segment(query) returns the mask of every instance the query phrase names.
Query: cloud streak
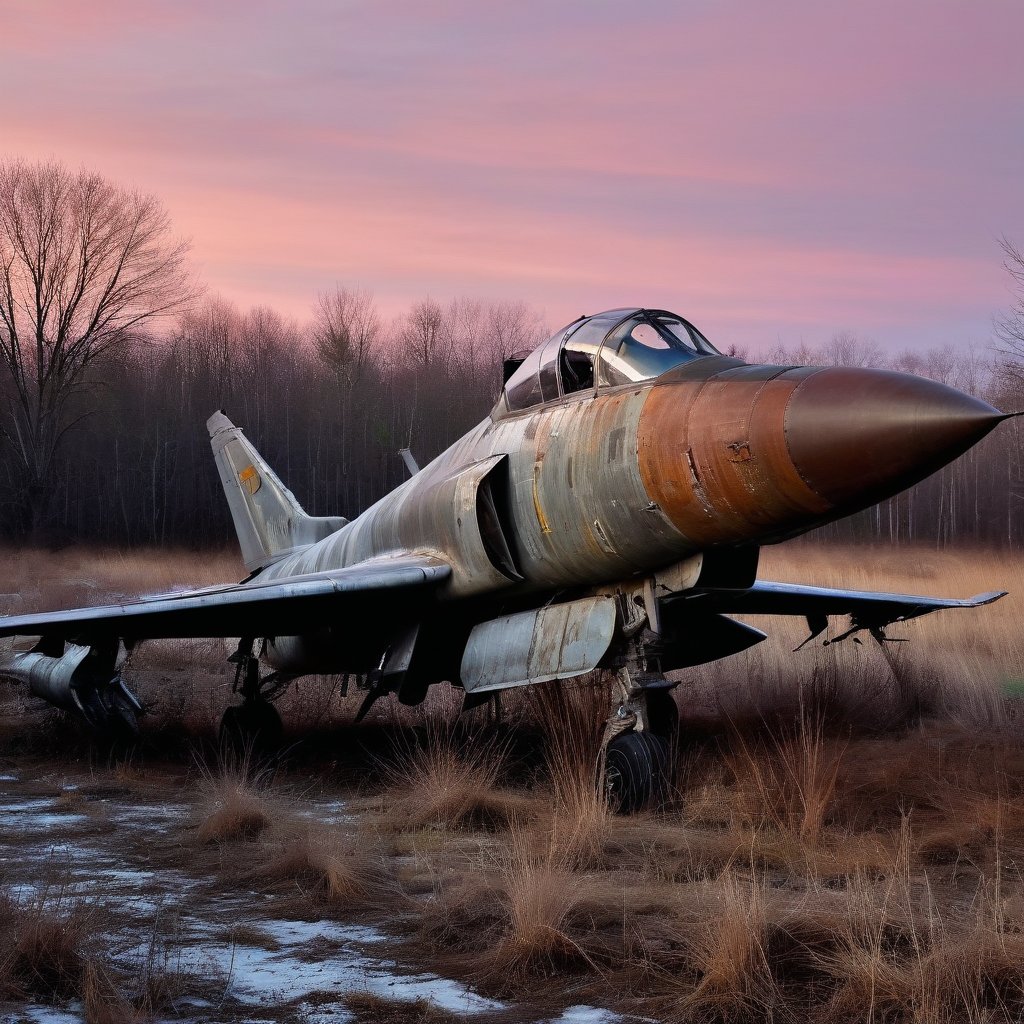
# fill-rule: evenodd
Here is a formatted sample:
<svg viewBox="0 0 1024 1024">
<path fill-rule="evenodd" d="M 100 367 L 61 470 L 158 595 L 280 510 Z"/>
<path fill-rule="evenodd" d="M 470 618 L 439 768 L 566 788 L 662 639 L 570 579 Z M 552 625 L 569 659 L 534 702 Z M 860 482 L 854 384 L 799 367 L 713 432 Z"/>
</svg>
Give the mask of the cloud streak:
<svg viewBox="0 0 1024 1024">
<path fill-rule="evenodd" d="M 1 41 L 0 86 L 10 101 L 0 116 L 4 153 L 83 163 L 164 197 L 211 287 L 243 302 L 267 301 L 303 316 L 317 290 L 340 280 L 370 285 L 390 310 L 425 294 L 523 298 L 544 308 L 552 323 L 625 302 L 666 305 L 690 316 L 713 337 L 752 347 L 777 340 L 818 342 L 840 327 L 858 329 L 890 346 L 987 340 L 991 314 L 1008 301 L 994 237 L 1024 234 L 1019 188 L 1024 160 L 1019 104 L 1024 78 L 1016 49 L 1024 21 L 1019 4 L 908 0 L 900 4 L 642 2 L 626 5 L 579 0 L 510 5 L 302 0 L 291 5 L 97 2 L 88 6 L 17 0 Z"/>
</svg>

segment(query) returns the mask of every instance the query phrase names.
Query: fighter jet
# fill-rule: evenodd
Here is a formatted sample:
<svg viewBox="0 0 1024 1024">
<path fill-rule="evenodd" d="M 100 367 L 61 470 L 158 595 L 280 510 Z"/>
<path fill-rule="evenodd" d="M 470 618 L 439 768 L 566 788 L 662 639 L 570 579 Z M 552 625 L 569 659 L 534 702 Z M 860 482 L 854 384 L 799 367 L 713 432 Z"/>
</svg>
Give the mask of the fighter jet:
<svg viewBox="0 0 1024 1024">
<path fill-rule="evenodd" d="M 240 637 L 233 659 L 241 704 L 228 710 L 223 727 L 231 735 L 272 737 L 282 726 L 271 701 L 297 677 L 314 672 L 356 675 L 367 690 L 361 713 L 387 694 L 410 706 L 422 702 L 431 684 L 447 681 L 463 689 L 468 709 L 509 688 L 610 670 L 616 685 L 604 732 L 604 783 L 612 800 L 630 810 L 655 798 L 667 770 L 665 750 L 679 717 L 666 673 L 734 655 L 765 639 L 765 634 L 732 615 L 803 615 L 812 640 L 826 631 L 830 617 L 846 616 L 839 640 L 862 630 L 882 641 L 888 626 L 943 609 L 978 607 L 1002 597 L 997 591 L 962 600 L 805 586 L 757 580 L 759 546 L 785 540 L 886 499 L 939 469 L 984 437 L 1005 415 L 984 402 L 929 379 L 885 370 L 839 367 L 753 365 L 721 353 L 685 318 L 661 309 L 621 308 L 574 320 L 529 354 L 506 362 L 504 388 L 487 419 L 355 519 L 310 516 L 223 411 L 208 419 L 213 453 L 249 575 L 242 582 L 126 603 L 0 618 L 0 635 L 39 637 L 30 652 L 15 655 L 4 670 L 26 682 L 34 694 L 100 728 L 134 729 L 141 705 L 119 674 L 122 653 L 149 638 Z"/>
</svg>

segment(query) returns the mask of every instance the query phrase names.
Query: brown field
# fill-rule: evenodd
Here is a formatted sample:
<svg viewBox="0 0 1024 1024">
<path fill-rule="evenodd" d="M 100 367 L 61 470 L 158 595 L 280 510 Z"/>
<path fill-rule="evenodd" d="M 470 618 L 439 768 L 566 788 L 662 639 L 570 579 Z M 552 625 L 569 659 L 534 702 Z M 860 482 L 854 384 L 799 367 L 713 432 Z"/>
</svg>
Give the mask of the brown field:
<svg viewBox="0 0 1024 1024">
<path fill-rule="evenodd" d="M 357 985 L 329 998 L 322 990 L 260 1004 L 260 1020 L 315 1020 L 315 1007 L 329 1004 L 361 1021 L 554 1020 L 566 1007 L 584 1005 L 657 1021 L 1016 1021 L 1024 1019 L 1024 733 L 1022 722 L 1024 559 L 993 553 L 822 547 L 804 543 L 764 551 L 762 577 L 952 596 L 1006 588 L 1011 595 L 986 609 L 945 612 L 889 630 L 912 643 L 813 645 L 792 653 L 805 634 L 803 620 L 750 620 L 772 636 L 748 653 L 684 675 L 676 693 L 684 724 L 678 784 L 663 808 L 631 819 L 610 815 L 594 794 L 589 770 L 601 685 L 546 686 L 508 701 L 505 728 L 489 728 L 482 711 L 458 720 L 458 695 L 444 687 L 416 713 L 379 706 L 362 729 L 350 726 L 360 695 L 340 698 L 338 679 L 308 679 L 280 701 L 291 747 L 274 774 L 220 763 L 212 740 L 231 687 L 223 642 L 143 644 L 125 672 L 154 708 L 133 751 L 103 751 L 5 684 L 0 753 L 5 799 L 67 817 L 70 840 L 148 873 L 152 890 L 180 875 L 178 906 L 133 914 L 113 896 L 101 898 L 66 865 L 38 852 L 49 840 L 2 818 L 4 907 L 0 967 L 0 1010 L 57 1002 L 93 1022 L 138 1019 L 253 1020 L 239 964 L 282 956 L 281 921 L 381 928 L 387 953 L 410 976 L 423 969 L 470 986 L 492 1003 L 458 1011 L 422 993 L 399 999 Z M 242 576 L 233 555 L 69 553 L 9 553 L 0 560 L 7 611 L 86 602 Z M 312 944 L 301 955 L 319 968 L 340 963 L 341 946 Z M 122 824 L 173 804 L 162 830 Z M 232 960 L 196 970 L 204 945 L 232 950 Z"/>
</svg>

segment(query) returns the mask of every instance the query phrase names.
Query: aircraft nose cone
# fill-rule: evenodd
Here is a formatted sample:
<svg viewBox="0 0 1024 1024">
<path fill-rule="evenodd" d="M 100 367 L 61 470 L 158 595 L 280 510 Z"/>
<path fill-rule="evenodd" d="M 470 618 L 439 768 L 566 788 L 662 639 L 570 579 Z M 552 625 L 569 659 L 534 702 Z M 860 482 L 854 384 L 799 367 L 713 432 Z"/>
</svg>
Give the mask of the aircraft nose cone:
<svg viewBox="0 0 1024 1024">
<path fill-rule="evenodd" d="M 788 402 L 784 420 L 786 443 L 794 466 L 811 489 L 835 507 L 851 503 L 863 506 L 902 490 L 937 470 L 979 441 L 1004 417 L 999 411 L 981 400 L 934 381 L 904 373 L 860 368 L 828 367 L 802 380 Z"/>
</svg>

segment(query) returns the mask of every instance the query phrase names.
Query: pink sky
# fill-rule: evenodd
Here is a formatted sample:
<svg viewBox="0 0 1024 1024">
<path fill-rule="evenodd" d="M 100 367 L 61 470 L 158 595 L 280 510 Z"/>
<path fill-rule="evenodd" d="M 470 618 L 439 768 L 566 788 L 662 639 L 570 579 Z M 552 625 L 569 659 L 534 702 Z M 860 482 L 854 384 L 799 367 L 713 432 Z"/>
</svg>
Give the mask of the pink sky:
<svg viewBox="0 0 1024 1024">
<path fill-rule="evenodd" d="M 290 3 L 94 0 L 90 3 L 6 0 L 0 25 L 0 156 L 55 157 L 161 196 L 179 232 L 191 238 L 197 270 L 210 289 L 242 304 L 266 303 L 303 318 L 317 291 L 338 282 L 371 288 L 389 314 L 424 295 L 523 299 L 541 309 L 552 326 L 598 309 L 635 304 L 676 308 L 722 345 L 816 344 L 847 328 L 892 347 L 989 342 L 992 315 L 1011 301 L 996 239 L 1004 233 L 1024 244 L 1024 60 L 1024 6 L 1019 0 L 862 2 L 530 0 L 498 5 L 460 0 L 294 0 Z"/>
</svg>

